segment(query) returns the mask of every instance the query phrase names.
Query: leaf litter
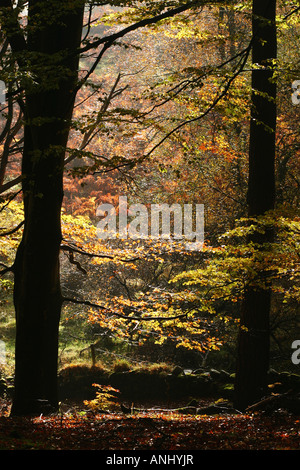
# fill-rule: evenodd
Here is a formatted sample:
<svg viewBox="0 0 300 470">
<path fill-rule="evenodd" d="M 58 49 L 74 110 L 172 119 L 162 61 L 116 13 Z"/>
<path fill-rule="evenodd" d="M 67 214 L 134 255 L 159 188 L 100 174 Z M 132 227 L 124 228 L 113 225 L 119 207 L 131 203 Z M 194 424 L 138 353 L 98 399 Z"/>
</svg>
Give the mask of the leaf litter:
<svg viewBox="0 0 300 470">
<path fill-rule="evenodd" d="M 2 402 L 0 409 L 0 450 L 98 450 L 102 451 L 119 450 L 277 450 L 300 450 L 300 417 L 280 410 L 270 415 L 260 412 L 250 414 L 206 415 L 184 415 L 173 412 L 145 411 L 132 414 L 125 414 L 121 412 L 108 413 L 98 413 L 84 410 L 77 407 L 71 408 L 66 412 L 62 412 L 48 416 L 30 417 L 9 417 L 10 406 Z"/>
</svg>

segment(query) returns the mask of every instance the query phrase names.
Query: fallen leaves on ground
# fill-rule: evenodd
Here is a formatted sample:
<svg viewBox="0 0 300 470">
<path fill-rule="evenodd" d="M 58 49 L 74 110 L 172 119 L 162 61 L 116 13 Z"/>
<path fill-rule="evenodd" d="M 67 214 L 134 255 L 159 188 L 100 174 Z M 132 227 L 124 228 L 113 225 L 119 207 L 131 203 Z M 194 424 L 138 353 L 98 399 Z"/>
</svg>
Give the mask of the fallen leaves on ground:
<svg viewBox="0 0 300 470">
<path fill-rule="evenodd" d="M 100 414 L 77 412 L 58 415 L 27 418 L 14 418 L 3 412 L 0 417 L 0 450 L 144 450 L 289 450 L 299 450 L 300 418 L 280 411 L 269 416 L 260 413 L 249 415 L 232 415 L 202 416 L 182 415 L 171 413 L 143 412 L 134 415 L 114 414 Z"/>
</svg>

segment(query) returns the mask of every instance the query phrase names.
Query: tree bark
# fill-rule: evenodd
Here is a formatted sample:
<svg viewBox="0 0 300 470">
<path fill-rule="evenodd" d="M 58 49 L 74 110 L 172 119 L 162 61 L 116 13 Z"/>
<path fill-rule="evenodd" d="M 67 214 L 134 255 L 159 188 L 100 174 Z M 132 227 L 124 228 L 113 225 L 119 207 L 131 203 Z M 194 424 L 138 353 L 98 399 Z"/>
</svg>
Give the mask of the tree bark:
<svg viewBox="0 0 300 470">
<path fill-rule="evenodd" d="M 275 204 L 275 142 L 276 120 L 276 85 L 274 79 L 274 66 L 273 61 L 277 55 L 276 22 L 276 0 L 253 0 L 252 20 L 253 38 L 252 60 L 253 64 L 252 79 L 252 103 L 250 129 L 249 169 L 248 192 L 248 217 L 255 217 L 263 215 L 268 211 L 273 209 Z M 269 364 L 269 342 L 270 338 L 269 321 L 271 302 L 271 294 L 270 285 L 256 285 L 250 284 L 246 287 L 241 314 L 238 344 L 235 392 L 235 407 L 242 410 L 262 397 L 266 390 Z M 264 234 L 254 233 L 248 240 L 256 244 L 258 250 L 263 250 L 265 244 L 273 240 L 273 229 Z M 261 281 L 265 273 L 260 273 Z"/>
<path fill-rule="evenodd" d="M 14 289 L 14 300 L 16 315 L 15 389 L 11 415 L 25 415 L 41 412 L 41 404 L 56 409 L 58 405 L 57 378 L 58 332 L 62 300 L 60 288 L 59 257 L 61 238 L 61 207 L 63 196 L 63 176 L 64 160 L 75 96 L 74 90 L 77 83 L 78 57 L 67 53 L 76 50 L 80 45 L 83 20 L 83 5 L 60 13 L 63 7 L 57 0 L 47 1 L 29 1 L 27 47 L 30 54 L 31 65 L 35 83 L 26 87 L 26 120 L 24 132 L 24 148 L 22 161 L 23 191 L 25 219 L 23 237 L 18 249 L 14 265 L 15 282 Z M 47 10 L 57 6 L 57 16 L 47 17 Z M 48 82 L 43 65 L 51 64 Z"/>
</svg>

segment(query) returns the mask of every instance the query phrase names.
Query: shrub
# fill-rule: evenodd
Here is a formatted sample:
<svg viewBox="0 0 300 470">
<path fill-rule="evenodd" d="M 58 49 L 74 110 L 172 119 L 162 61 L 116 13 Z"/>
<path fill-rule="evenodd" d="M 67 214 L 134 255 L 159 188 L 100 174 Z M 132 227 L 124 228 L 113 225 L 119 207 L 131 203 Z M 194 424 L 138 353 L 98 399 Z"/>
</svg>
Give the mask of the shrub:
<svg viewBox="0 0 300 470">
<path fill-rule="evenodd" d="M 118 410 L 120 406 L 118 398 L 120 391 L 110 386 L 106 385 L 93 384 L 94 387 L 99 388 L 96 392 L 96 398 L 92 400 L 85 400 L 84 403 L 90 409 L 95 412 L 112 412 Z"/>
</svg>

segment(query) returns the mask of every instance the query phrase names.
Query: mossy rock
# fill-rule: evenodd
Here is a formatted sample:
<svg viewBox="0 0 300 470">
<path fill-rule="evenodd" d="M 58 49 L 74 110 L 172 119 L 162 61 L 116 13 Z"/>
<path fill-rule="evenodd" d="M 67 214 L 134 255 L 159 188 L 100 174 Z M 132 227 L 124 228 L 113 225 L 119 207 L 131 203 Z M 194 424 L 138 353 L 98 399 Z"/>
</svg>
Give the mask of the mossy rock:
<svg viewBox="0 0 300 470">
<path fill-rule="evenodd" d="M 218 395 L 220 395 L 228 399 L 232 399 L 234 395 L 234 384 L 232 383 L 223 383 L 225 384 L 220 384 L 218 388 Z"/>
<path fill-rule="evenodd" d="M 224 370 L 209 369 L 209 374 L 212 380 L 219 382 L 228 382 L 232 380 L 231 375 L 231 374 Z"/>
<path fill-rule="evenodd" d="M 179 399 L 192 396 L 199 397 L 206 397 L 221 393 L 222 396 L 229 397 L 232 389 L 232 380 L 229 374 L 224 371 L 211 370 L 197 374 L 191 373 L 186 375 L 181 368 L 169 369 L 156 367 L 147 369 L 143 368 L 123 371 L 108 371 L 101 367 L 89 367 L 85 365 L 78 365 L 74 364 L 62 369 L 59 374 L 59 389 L 60 399 L 84 399 L 89 400 L 94 398 L 96 393 L 94 383 L 101 385 L 110 385 L 119 390 L 124 398 L 135 399 Z"/>
<path fill-rule="evenodd" d="M 179 398 L 192 395 L 197 397 L 210 395 L 213 391 L 213 382 L 210 378 L 205 375 L 194 376 L 189 374 L 188 376 L 168 377 L 169 390 L 169 394 L 170 398 Z"/>
<path fill-rule="evenodd" d="M 125 397 L 138 398 L 158 398 L 166 395 L 167 387 L 166 378 L 166 374 L 152 374 L 142 371 L 126 371 L 124 372 L 115 372 L 110 375 L 109 380 L 110 385 L 118 389 Z"/>
<path fill-rule="evenodd" d="M 300 375 L 286 371 L 280 372 L 274 371 L 276 370 L 271 369 L 268 374 L 268 382 L 270 388 L 275 387 L 277 392 L 283 392 L 291 389 L 295 390 L 299 390 L 300 386 Z"/>
<path fill-rule="evenodd" d="M 60 399 L 93 399 L 95 396 L 95 387 L 92 387 L 94 383 L 103 385 L 107 384 L 108 375 L 106 370 L 101 367 L 93 366 L 95 367 L 90 367 L 83 365 L 70 365 L 61 370 L 58 375 L 58 382 Z"/>
<path fill-rule="evenodd" d="M 174 399 L 189 396 L 208 396 L 213 390 L 213 383 L 209 377 L 205 375 L 201 376 L 187 375 L 177 375 L 163 373 L 155 374 L 137 370 L 137 371 L 120 372 L 112 373 L 109 378 L 110 385 L 120 390 L 122 394 L 126 397 L 143 399 L 144 398 L 151 398 Z"/>
</svg>

